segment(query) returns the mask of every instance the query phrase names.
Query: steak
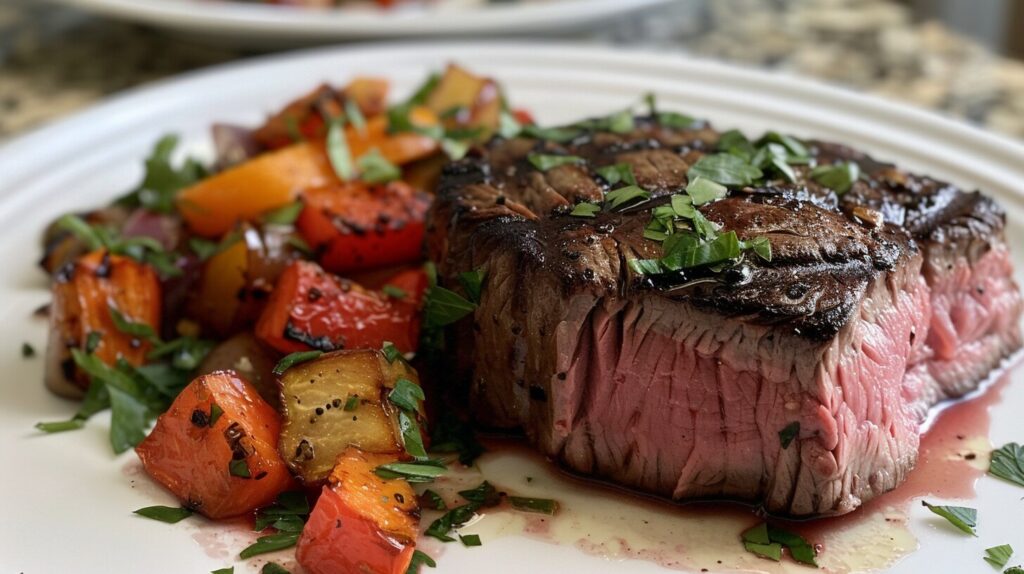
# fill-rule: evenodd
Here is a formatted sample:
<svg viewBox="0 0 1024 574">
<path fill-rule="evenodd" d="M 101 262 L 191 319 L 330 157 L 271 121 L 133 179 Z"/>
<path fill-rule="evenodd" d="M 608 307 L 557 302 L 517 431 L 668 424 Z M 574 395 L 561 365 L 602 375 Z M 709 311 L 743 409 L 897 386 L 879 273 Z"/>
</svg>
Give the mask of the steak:
<svg viewBox="0 0 1024 574">
<path fill-rule="evenodd" d="M 843 146 L 820 142 L 806 144 L 817 163 L 856 162 L 864 174 L 842 195 L 816 182 L 807 166 L 794 166 L 794 182 L 780 177 L 757 186 L 731 190 L 726 198 L 698 207 L 706 218 L 746 240 L 767 236 L 774 254 L 769 262 L 748 252 L 730 263 L 650 275 L 639 274 L 628 262 L 661 257 L 661 243 L 644 237 L 654 209 L 685 189 L 689 167 L 715 149 L 722 135 L 703 122 L 682 129 L 664 126 L 653 117 L 638 117 L 626 134 L 589 129 L 562 143 L 529 137 L 495 138 L 445 169 L 431 217 L 428 247 L 441 283 L 458 290 L 457 274 L 482 268 L 486 277 L 477 310 L 450 333 L 476 422 L 488 428 L 521 430 L 539 450 L 569 470 L 675 500 L 730 499 L 758 505 L 773 514 L 801 517 L 842 514 L 899 485 L 916 463 L 921 423 L 932 405 L 972 390 L 1021 345 L 1021 303 L 1004 238 L 1005 215 L 990 198 L 898 169 Z M 597 169 L 626 162 L 650 199 L 620 210 L 604 209 L 591 218 L 569 215 L 575 203 L 601 201 L 609 186 Z M 577 156 L 581 161 L 539 170 L 527 160 L 531 153 Z"/>
</svg>

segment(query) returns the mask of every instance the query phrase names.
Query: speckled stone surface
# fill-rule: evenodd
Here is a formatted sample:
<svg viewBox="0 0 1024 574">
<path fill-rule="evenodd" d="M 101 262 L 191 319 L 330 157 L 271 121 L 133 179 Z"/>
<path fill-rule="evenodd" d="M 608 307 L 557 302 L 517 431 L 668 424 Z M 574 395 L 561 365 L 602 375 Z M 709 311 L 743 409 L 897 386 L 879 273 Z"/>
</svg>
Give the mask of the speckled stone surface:
<svg viewBox="0 0 1024 574">
<path fill-rule="evenodd" d="M 622 21 L 582 39 L 645 45 L 663 52 L 681 52 L 747 65 L 796 73 L 950 113 L 1001 132 L 1024 138 L 1024 63 L 998 57 L 936 23 L 913 23 L 905 8 L 883 0 L 682 0 L 676 5 Z M 49 6 L 37 0 L 0 0 L 0 141 L 93 103 L 106 95 L 180 72 L 253 55 L 249 52 L 206 45 L 142 27 L 100 20 L 66 9 Z"/>
</svg>

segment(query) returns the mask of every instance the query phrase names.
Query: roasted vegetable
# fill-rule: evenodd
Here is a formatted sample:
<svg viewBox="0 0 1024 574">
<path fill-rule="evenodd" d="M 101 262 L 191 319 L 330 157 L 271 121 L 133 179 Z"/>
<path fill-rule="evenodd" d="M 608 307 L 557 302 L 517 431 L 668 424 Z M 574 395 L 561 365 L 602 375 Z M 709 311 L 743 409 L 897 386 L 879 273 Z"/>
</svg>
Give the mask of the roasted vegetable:
<svg viewBox="0 0 1024 574">
<path fill-rule="evenodd" d="M 60 218 L 47 226 L 43 234 L 42 241 L 44 253 L 39 265 L 48 273 L 52 275 L 69 263 L 72 263 L 90 250 L 86 243 L 79 237 L 60 224 Z M 79 215 L 81 219 L 91 225 L 99 225 L 117 227 L 122 226 L 129 217 L 129 212 L 126 208 L 114 205 Z"/>
<path fill-rule="evenodd" d="M 250 384 L 231 371 L 222 371 L 201 376 L 186 387 L 136 450 L 148 474 L 178 497 L 185 506 L 212 518 L 221 518 L 241 515 L 273 502 L 278 494 L 293 485 L 292 479 L 276 448 L 280 427 L 280 418 L 277 412 L 264 401 Z"/>
<path fill-rule="evenodd" d="M 425 216 L 430 204 L 430 196 L 414 190 L 403 182 L 395 181 L 385 185 L 371 186 L 358 182 L 308 190 L 301 195 L 305 206 L 296 224 L 305 241 L 320 254 L 319 260 L 325 269 L 338 273 L 412 262 L 422 259 L 422 246 L 425 228 Z"/>
<path fill-rule="evenodd" d="M 482 137 L 488 135 L 497 128 L 502 107 L 501 91 L 497 83 L 489 78 L 477 76 L 454 64 L 449 65 L 441 79 L 426 101 L 426 106 L 440 116 L 448 128 L 480 128 Z"/>
<path fill-rule="evenodd" d="M 234 370 L 253 386 L 264 400 L 276 410 L 280 411 L 280 388 L 276 375 L 272 374 L 278 359 L 278 354 L 258 341 L 252 333 L 244 332 L 236 335 L 220 343 L 209 352 L 198 368 L 198 374 L 206 374 L 218 371 Z"/>
<path fill-rule="evenodd" d="M 58 395 L 80 398 L 89 384 L 89 377 L 76 367 L 71 357 L 71 348 L 92 353 L 108 365 L 113 365 L 121 358 L 134 366 L 143 364 L 152 345 L 143 337 L 123 332 L 117 328 L 113 313 L 119 313 L 127 321 L 148 325 L 158 334 L 160 327 L 161 288 L 156 273 L 148 266 L 127 257 L 109 254 L 105 249 L 85 254 L 73 264 L 67 265 L 55 275 L 52 289 L 53 293 L 45 378 L 48 387 Z"/>
<path fill-rule="evenodd" d="M 282 398 L 285 420 L 279 444 L 281 455 L 293 471 L 307 484 L 319 482 L 327 477 L 339 456 L 350 445 L 372 453 L 402 453 L 403 441 L 398 424 L 398 413 L 388 396 L 399 380 L 404 379 L 418 385 L 418 375 L 400 358 L 390 363 L 382 352 L 368 349 L 356 351 L 339 351 L 290 367 L 281 378 Z"/>
<path fill-rule="evenodd" d="M 350 447 L 342 454 L 330 476 L 330 484 L 325 486 L 303 530 L 296 552 L 298 562 L 308 574 L 404 574 L 413 556 L 419 520 L 419 510 L 415 493 L 405 480 L 385 480 L 374 473 L 376 466 L 396 460 L 394 456 L 368 454 Z"/>
<path fill-rule="evenodd" d="M 278 278 L 291 262 L 299 258 L 300 254 L 288 241 L 292 233 L 291 229 L 285 226 L 267 225 L 262 230 L 245 224 L 238 239 L 211 257 L 203 263 L 200 280 L 190 302 L 190 315 L 212 334 L 223 337 L 253 326 L 260 315 Z"/>
<path fill-rule="evenodd" d="M 178 208 L 188 227 L 195 233 L 204 237 L 216 238 L 231 230 L 238 222 L 254 221 L 262 214 L 292 202 L 301 190 L 338 182 L 337 178 L 322 144 L 303 142 L 261 155 L 210 177 L 180 192 L 177 199 Z"/>
<path fill-rule="evenodd" d="M 439 149 L 437 141 L 431 137 L 414 131 L 391 131 L 387 116 L 382 115 L 366 119 L 365 129 L 349 125 L 346 129 L 346 138 L 353 158 L 359 158 L 374 148 L 391 163 L 399 166 L 431 155 Z M 409 122 L 416 128 L 427 128 L 438 125 L 439 121 L 437 117 L 430 109 L 419 107 L 411 110 L 408 115 Z"/>
<path fill-rule="evenodd" d="M 296 261 L 282 274 L 256 326 L 256 334 L 265 343 L 281 352 L 287 353 L 317 349 L 324 351 L 343 349 L 380 348 L 385 341 L 390 341 L 402 352 L 414 351 L 417 345 L 420 324 L 419 311 L 427 285 L 425 274 L 419 270 L 400 273 L 389 282 L 393 288 L 386 288 L 386 292 L 369 291 L 351 281 L 329 274 L 313 262 Z"/>
<path fill-rule="evenodd" d="M 343 90 L 344 97 L 356 103 L 364 116 L 371 117 L 382 114 L 386 111 L 389 85 L 388 79 L 372 77 L 357 77 L 348 84 Z"/>
</svg>

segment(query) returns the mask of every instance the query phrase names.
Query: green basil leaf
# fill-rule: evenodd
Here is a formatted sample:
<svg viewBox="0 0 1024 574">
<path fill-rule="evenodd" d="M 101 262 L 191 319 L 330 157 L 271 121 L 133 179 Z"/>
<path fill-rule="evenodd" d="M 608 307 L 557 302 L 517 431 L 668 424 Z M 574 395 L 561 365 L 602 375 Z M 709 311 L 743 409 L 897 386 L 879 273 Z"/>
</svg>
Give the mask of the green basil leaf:
<svg viewBox="0 0 1024 574">
<path fill-rule="evenodd" d="M 674 194 L 670 199 L 671 216 L 676 217 L 680 217 L 693 220 L 695 213 L 694 205 L 699 205 L 692 195 Z M 716 188 L 710 188 L 698 190 L 698 194 L 704 198 L 709 190 L 717 193 Z M 710 183 L 713 185 L 718 185 L 699 178 L 698 181 Z M 707 187 L 701 184 L 701 188 Z"/>
<path fill-rule="evenodd" d="M 595 172 L 607 182 L 611 187 L 621 182 L 631 186 L 638 185 L 631 165 L 627 163 L 619 163 L 611 165 L 605 166 L 596 169 Z"/>
<path fill-rule="evenodd" d="M 759 147 L 774 143 L 783 146 L 786 151 L 793 156 L 802 157 L 808 157 L 810 153 L 806 146 L 797 139 L 791 136 L 772 131 L 765 134 L 758 142 Z"/>
<path fill-rule="evenodd" d="M 640 275 L 650 275 L 662 273 L 664 271 L 659 260 L 655 259 L 634 259 L 628 259 L 628 264 L 634 272 Z"/>
<path fill-rule="evenodd" d="M 656 122 L 665 127 L 672 129 L 685 129 L 693 127 L 698 123 L 696 119 L 690 116 L 684 114 L 673 112 L 660 112 L 655 114 Z"/>
<path fill-rule="evenodd" d="M 263 565 L 261 570 L 261 574 L 292 574 L 288 570 L 281 566 L 273 562 L 269 562 Z"/>
<path fill-rule="evenodd" d="M 492 507 L 500 504 L 501 496 L 492 484 L 485 480 L 480 484 L 472 489 L 464 490 L 458 492 L 459 495 L 468 501 L 475 504 L 479 507 Z"/>
<path fill-rule="evenodd" d="M 293 225 L 301 213 L 304 207 L 304 203 L 296 201 L 271 211 L 263 215 L 262 219 L 264 223 L 280 225 Z"/>
<path fill-rule="evenodd" d="M 546 171 L 556 167 L 567 165 L 577 165 L 585 163 L 584 159 L 577 156 L 567 155 L 553 155 L 545 154 L 531 153 L 527 156 L 527 160 L 537 169 L 541 171 Z"/>
<path fill-rule="evenodd" d="M 134 510 L 134 513 L 144 517 L 163 522 L 173 524 L 191 516 L 194 513 L 189 509 L 178 507 L 156 506 L 151 506 Z"/>
<path fill-rule="evenodd" d="M 817 566 L 816 559 L 816 552 L 813 546 L 802 537 L 794 533 L 769 525 L 768 528 L 768 534 L 771 542 L 781 544 L 787 548 L 792 558 L 798 562 L 810 565 Z"/>
<path fill-rule="evenodd" d="M 362 135 L 366 135 L 366 121 L 357 103 L 353 100 L 346 100 L 344 105 L 346 120 Z"/>
<path fill-rule="evenodd" d="M 329 160 L 337 176 L 343 181 L 350 181 L 354 178 L 355 170 L 344 130 L 344 121 L 336 119 L 329 122 L 326 141 L 326 149 Z"/>
<path fill-rule="evenodd" d="M 442 327 L 453 323 L 475 311 L 477 305 L 449 290 L 435 285 L 428 290 L 424 309 L 424 322 L 427 329 Z"/>
<path fill-rule="evenodd" d="M 468 300 L 476 304 L 479 304 L 483 286 L 483 282 L 485 278 L 485 272 L 483 268 L 479 268 L 475 270 L 463 272 L 459 274 L 458 279 L 463 288 L 468 296 Z"/>
<path fill-rule="evenodd" d="M 605 204 L 611 209 L 615 209 L 625 204 L 638 200 L 646 200 L 650 198 L 651 193 L 637 186 L 627 186 L 610 191 L 605 194 Z"/>
<path fill-rule="evenodd" d="M 997 568 L 1002 568 L 1008 563 L 1013 554 L 1013 548 L 1007 544 L 992 547 L 985 550 L 986 556 L 983 557 L 985 561 Z"/>
<path fill-rule="evenodd" d="M 481 546 L 482 542 L 479 536 L 475 534 L 463 535 L 459 534 L 459 539 L 464 546 L 469 547 L 474 547 Z"/>
<path fill-rule="evenodd" d="M 678 234 L 670 236 L 665 242 L 664 246 L 665 254 L 661 261 L 664 267 L 672 271 L 717 263 L 732 260 L 738 258 L 740 254 L 739 241 L 734 231 L 728 231 L 709 241 L 701 241 L 691 234 Z"/>
<path fill-rule="evenodd" d="M 499 119 L 498 134 L 505 139 L 511 139 L 517 137 L 523 129 L 521 125 L 511 113 L 503 110 L 500 114 Z"/>
<path fill-rule="evenodd" d="M 951 506 L 943 506 L 933 505 L 925 501 L 921 503 L 932 512 L 944 518 L 951 524 L 958 529 L 973 536 L 977 536 L 975 529 L 977 525 L 977 513 L 976 509 L 967 507 Z"/>
<path fill-rule="evenodd" d="M 234 574 L 234 568 L 232 565 L 231 567 L 227 567 L 212 571 L 211 572 L 210 574 Z"/>
<path fill-rule="evenodd" d="M 593 218 L 601 211 L 601 206 L 596 204 L 585 202 L 576 204 L 573 209 L 569 213 L 570 216 L 578 217 Z"/>
<path fill-rule="evenodd" d="M 381 154 L 377 148 L 373 148 L 358 158 L 357 163 L 362 181 L 373 184 L 382 184 L 400 179 L 402 174 L 400 168 L 390 162 Z"/>
<path fill-rule="evenodd" d="M 130 321 L 118 310 L 111 306 L 109 309 L 111 317 L 118 331 L 136 338 L 145 340 L 157 345 L 162 343 L 152 326 L 144 323 Z"/>
<path fill-rule="evenodd" d="M 1017 443 L 1010 443 L 992 452 L 990 466 L 988 473 L 992 475 L 1020 486 L 1024 486 L 1024 446 Z"/>
<path fill-rule="evenodd" d="M 57 227 L 73 234 L 88 247 L 90 251 L 99 249 L 106 246 L 104 239 L 97 231 L 94 227 L 86 222 L 78 216 L 73 214 L 65 214 L 57 220 Z"/>
<path fill-rule="evenodd" d="M 747 530 L 742 533 L 742 539 L 746 542 L 751 542 L 757 544 L 769 544 L 771 541 L 769 537 L 767 523 L 763 522 Z"/>
<path fill-rule="evenodd" d="M 430 482 L 442 475 L 448 470 L 441 461 L 427 460 L 421 461 L 406 463 L 390 463 L 378 466 L 374 472 L 379 476 L 386 479 L 393 479 L 400 478 L 412 483 L 417 483 Z"/>
<path fill-rule="evenodd" d="M 260 537 L 255 542 L 241 551 L 238 556 L 242 559 L 246 559 L 260 554 L 272 552 L 292 547 L 296 545 L 301 533 L 279 533 Z"/>
<path fill-rule="evenodd" d="M 581 130 L 568 127 L 561 127 L 543 128 L 533 125 L 522 126 L 522 135 L 533 138 L 558 143 L 566 143 L 580 136 Z"/>
<path fill-rule="evenodd" d="M 419 550 L 415 550 L 406 573 L 407 574 L 419 574 L 422 566 L 427 566 L 431 568 L 436 568 L 436 563 L 430 556 Z"/>
<path fill-rule="evenodd" d="M 860 168 L 858 164 L 852 162 L 829 165 L 822 165 L 814 168 L 810 173 L 811 179 L 824 186 L 833 189 L 836 193 L 841 195 L 847 192 L 858 179 L 860 175 Z"/>
<path fill-rule="evenodd" d="M 737 130 L 731 130 L 722 133 L 717 144 L 718 150 L 740 158 L 747 162 L 751 162 L 757 151 L 755 147 L 743 133 Z"/>
<path fill-rule="evenodd" d="M 404 358 L 401 352 L 389 341 L 385 341 L 382 347 L 382 352 L 389 364 L 394 363 L 395 359 Z"/>
<path fill-rule="evenodd" d="M 749 240 L 741 241 L 740 249 L 747 250 L 753 250 L 759 257 L 768 262 L 771 262 L 772 258 L 772 250 L 770 242 L 768 238 L 763 236 L 759 236 Z"/>
<path fill-rule="evenodd" d="M 119 454 L 138 445 L 145 437 L 150 418 L 150 412 L 148 406 L 137 397 L 109 383 L 107 389 L 110 397 L 111 411 L 111 419 L 110 442 L 115 453 Z"/>
<path fill-rule="evenodd" d="M 522 511 L 552 515 L 556 514 L 559 508 L 558 502 L 554 500 L 546 499 L 524 497 L 510 496 L 508 499 L 513 508 Z"/>
<path fill-rule="evenodd" d="M 283 358 L 277 363 L 272 372 L 276 375 L 283 375 L 289 369 L 296 365 L 319 358 L 323 353 L 323 351 L 315 350 L 291 353 Z"/>
<path fill-rule="evenodd" d="M 762 544 L 746 541 L 744 543 L 744 547 L 747 551 L 764 558 L 772 560 L 777 562 L 781 561 L 781 555 L 782 545 L 777 543 Z"/>
<path fill-rule="evenodd" d="M 404 410 L 398 413 L 398 424 L 402 437 L 405 450 L 409 455 L 418 460 L 423 460 L 427 458 L 426 450 L 423 442 L 422 433 L 415 414 Z"/>
<path fill-rule="evenodd" d="M 420 401 L 425 400 L 424 392 L 420 386 L 407 379 L 403 378 L 397 381 L 394 387 L 389 393 L 388 397 L 391 402 L 400 408 L 409 411 L 414 412 L 418 410 Z"/>
<path fill-rule="evenodd" d="M 741 158 L 730 154 L 715 154 L 702 156 L 688 171 L 688 178 L 692 181 L 698 177 L 702 177 L 713 182 L 729 187 L 750 185 L 763 176 L 762 171 Z"/>
<path fill-rule="evenodd" d="M 697 206 L 703 205 L 724 198 L 728 195 L 728 190 L 725 186 L 699 176 L 689 182 L 686 189 L 687 195 L 692 199 L 692 205 Z"/>
<path fill-rule="evenodd" d="M 420 498 L 422 506 L 434 510 L 447 510 L 447 506 L 443 498 L 437 493 L 431 489 L 427 489 L 423 493 Z"/>
</svg>

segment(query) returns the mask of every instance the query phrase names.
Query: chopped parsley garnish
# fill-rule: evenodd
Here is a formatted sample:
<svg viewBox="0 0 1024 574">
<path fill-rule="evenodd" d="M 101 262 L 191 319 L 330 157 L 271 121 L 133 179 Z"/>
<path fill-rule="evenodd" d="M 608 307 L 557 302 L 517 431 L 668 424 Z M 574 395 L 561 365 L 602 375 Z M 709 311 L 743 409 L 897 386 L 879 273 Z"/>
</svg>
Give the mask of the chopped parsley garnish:
<svg viewBox="0 0 1024 574">
<path fill-rule="evenodd" d="M 1017 443 L 1010 443 L 992 452 L 990 465 L 988 473 L 992 475 L 1020 486 L 1024 486 L 1024 446 Z"/>
<path fill-rule="evenodd" d="M 243 458 L 244 459 L 231 460 L 228 465 L 229 475 L 240 478 L 251 478 L 251 472 L 247 460 Z"/>
<path fill-rule="evenodd" d="M 283 375 L 289 369 L 296 365 L 316 359 L 322 355 L 324 351 L 315 350 L 291 353 L 283 358 L 277 363 L 272 372 L 276 375 Z"/>
<path fill-rule="evenodd" d="M 430 556 L 419 550 L 415 550 L 406 573 L 407 574 L 417 574 L 421 571 L 421 566 L 426 566 L 432 568 L 436 568 L 436 563 Z"/>
<path fill-rule="evenodd" d="M 954 506 L 939 506 L 931 504 L 926 501 L 922 501 L 923 506 L 927 507 L 933 513 L 944 518 L 955 527 L 963 532 L 973 536 L 977 536 L 975 529 L 977 525 L 977 512 L 974 508 Z"/>
<path fill-rule="evenodd" d="M 427 458 L 427 455 L 416 413 L 403 410 L 398 413 L 398 425 L 402 437 L 405 450 L 409 455 L 418 460 L 423 460 Z"/>
<path fill-rule="evenodd" d="M 986 556 L 983 557 L 985 561 L 995 567 L 1000 568 L 1006 566 L 1013 554 L 1013 548 L 1007 544 L 992 547 L 985 550 Z"/>
<path fill-rule="evenodd" d="M 453 530 L 471 520 L 478 510 L 485 507 L 496 506 L 500 501 L 500 497 L 492 485 L 485 481 L 480 485 L 472 490 L 462 491 L 458 494 L 468 501 L 468 503 L 451 509 L 439 518 L 433 521 L 427 529 L 424 534 L 445 542 L 450 542 L 456 540 L 448 534 Z"/>
<path fill-rule="evenodd" d="M 291 225 L 295 223 L 304 208 L 304 203 L 296 201 L 279 208 L 273 210 L 263 215 L 262 219 L 264 223 L 280 225 Z M 210 254 L 209 246 L 205 244 L 202 249 Z"/>
<path fill-rule="evenodd" d="M 611 186 L 615 185 L 622 182 L 628 185 L 635 186 L 638 184 L 630 164 L 626 163 L 619 163 L 598 168 L 594 171 Z"/>
<path fill-rule="evenodd" d="M 84 427 L 85 419 L 73 418 L 65 421 L 47 422 L 40 422 L 35 425 L 36 429 L 46 433 L 54 433 L 63 432 L 80 429 Z"/>
<path fill-rule="evenodd" d="M 800 429 L 800 424 L 798 421 L 794 421 L 779 431 L 778 436 L 779 434 L 780 443 L 783 449 L 787 449 L 795 438 L 798 436 Z"/>
<path fill-rule="evenodd" d="M 24 358 L 30 358 L 35 356 L 36 352 L 34 348 L 31 344 L 27 342 L 23 342 L 21 348 L 21 356 Z"/>
<path fill-rule="evenodd" d="M 260 554 L 273 552 L 295 546 L 300 536 L 301 532 L 284 532 L 260 537 L 252 544 L 244 549 L 239 553 L 239 557 L 243 559 L 247 559 Z"/>
<path fill-rule="evenodd" d="M 261 574 L 292 574 L 288 570 L 276 563 L 272 562 L 268 562 L 263 566 L 261 570 Z"/>
<path fill-rule="evenodd" d="M 749 163 L 742 158 L 735 155 L 722 153 L 703 156 L 691 166 L 688 172 L 688 179 L 692 181 L 699 177 L 703 178 L 727 187 L 740 186 L 747 186 L 752 184 L 763 176 L 761 169 Z"/>
<path fill-rule="evenodd" d="M 1002 573 L 1004 574 L 1024 574 L 1024 569 L 1019 566 L 1009 568 Z"/>
<path fill-rule="evenodd" d="M 361 176 L 361 180 L 372 184 L 382 184 L 400 179 L 402 174 L 400 168 L 389 161 L 381 154 L 377 148 L 373 148 L 357 159 L 357 163 Z"/>
<path fill-rule="evenodd" d="M 130 321 L 119 311 L 115 307 L 110 307 L 110 314 L 117 330 L 123 333 L 139 339 L 145 340 L 154 344 L 160 344 L 161 342 L 152 326 L 145 323 Z"/>
<path fill-rule="evenodd" d="M 559 508 L 559 503 L 555 500 L 525 497 L 511 496 L 508 499 L 513 508 L 522 511 L 552 515 L 556 514 Z"/>
<path fill-rule="evenodd" d="M 573 209 L 569 213 L 570 216 L 592 218 L 601 211 L 601 206 L 593 203 L 584 202 L 575 205 Z"/>
<path fill-rule="evenodd" d="M 620 134 L 627 133 L 635 129 L 635 123 L 631 109 L 627 109 L 604 117 L 590 119 L 575 123 L 571 127 L 587 130 L 611 132 Z"/>
<path fill-rule="evenodd" d="M 566 165 L 578 165 L 582 164 L 586 161 L 578 156 L 568 155 L 552 155 L 546 154 L 530 153 L 527 157 L 528 161 L 537 169 L 541 171 L 547 171 L 553 168 Z"/>
<path fill-rule="evenodd" d="M 634 185 L 623 187 L 610 191 L 605 194 L 605 204 L 609 209 L 613 210 L 636 200 L 646 200 L 650 198 L 650 192 Z"/>
<path fill-rule="evenodd" d="M 742 539 L 746 550 L 759 556 L 780 562 L 782 547 L 786 547 L 791 557 L 798 562 L 810 565 L 817 566 L 815 548 L 802 537 L 794 533 L 763 523 L 749 529 L 742 534 Z"/>
<path fill-rule="evenodd" d="M 388 397 L 391 402 L 400 408 L 410 411 L 417 411 L 419 407 L 419 403 L 426 398 L 421 387 L 408 379 L 402 378 L 397 381 L 394 388 L 390 391 Z"/>
<path fill-rule="evenodd" d="M 384 294 L 392 298 L 401 300 L 406 298 L 408 295 L 406 291 L 396 286 L 390 284 L 386 284 L 380 289 Z"/>
<path fill-rule="evenodd" d="M 498 133 L 499 136 L 505 139 L 511 139 L 519 135 L 523 128 L 516 118 L 511 113 L 503 110 L 500 114 L 499 118 Z"/>
<path fill-rule="evenodd" d="M 365 135 L 366 131 L 366 121 L 357 103 L 351 99 L 345 101 L 344 107 L 346 119 L 361 135 Z"/>
<path fill-rule="evenodd" d="M 231 567 L 227 567 L 212 571 L 211 572 L 210 574 L 234 574 L 234 566 L 229 566 Z"/>
<path fill-rule="evenodd" d="M 135 510 L 134 513 L 144 517 L 163 522 L 173 524 L 190 517 L 193 513 L 191 510 L 179 507 L 157 506 L 152 506 Z"/>
<path fill-rule="evenodd" d="M 697 120 L 684 114 L 673 112 L 659 112 L 654 114 L 656 121 L 662 126 L 674 129 L 684 129 L 692 127 L 699 122 Z"/>
<path fill-rule="evenodd" d="M 832 189 L 838 194 L 843 194 L 850 190 L 851 186 L 860 178 L 860 169 L 859 165 L 853 162 L 847 162 L 830 165 L 820 165 L 811 170 L 810 175 L 811 179 L 824 186 Z"/>
<path fill-rule="evenodd" d="M 254 527 L 254 531 L 261 532 L 270 526 L 278 530 L 293 531 L 301 531 L 301 524 L 305 522 L 310 512 L 310 506 L 305 494 L 301 491 L 287 491 L 278 495 L 274 503 L 257 511 Z M 298 530 L 293 527 L 297 520 L 299 524 Z"/>
<path fill-rule="evenodd" d="M 403 358 L 402 353 L 394 345 L 394 344 L 388 341 L 385 341 L 382 347 L 382 352 L 386 359 L 389 364 L 394 363 L 395 359 Z"/>
<path fill-rule="evenodd" d="M 420 505 L 433 510 L 447 510 L 447 506 L 443 498 L 436 492 L 430 489 L 426 489 L 420 497 Z"/>
<path fill-rule="evenodd" d="M 522 126 L 522 135 L 537 139 L 559 143 L 566 143 L 576 138 L 581 135 L 581 130 L 567 127 L 557 127 L 543 128 L 533 125 Z"/>
<path fill-rule="evenodd" d="M 351 412 L 355 411 L 358 407 L 360 403 L 360 398 L 356 395 L 350 395 L 347 399 L 344 405 L 343 410 L 347 412 Z"/>
<path fill-rule="evenodd" d="M 143 180 L 135 190 L 117 200 L 116 204 L 131 208 L 142 207 L 154 212 L 163 213 L 172 213 L 175 208 L 174 202 L 178 192 L 206 177 L 208 173 L 206 168 L 195 159 L 189 158 L 179 167 L 175 168 L 171 161 L 171 157 L 179 141 L 177 135 L 166 135 L 157 141 L 150 155 L 144 162 L 145 172 Z"/>
<path fill-rule="evenodd" d="M 424 460 L 420 461 L 403 463 L 390 463 L 379 466 L 375 469 L 375 473 L 379 476 L 386 479 L 394 479 L 401 478 L 406 480 L 411 483 L 421 483 L 430 482 L 447 471 L 447 469 L 443 462 L 434 460 Z"/>
<path fill-rule="evenodd" d="M 87 334 L 84 349 L 87 354 L 92 354 L 98 347 L 102 340 L 102 333 L 95 331 L 91 331 Z"/>
<path fill-rule="evenodd" d="M 689 182 L 686 189 L 687 195 L 695 207 L 727 197 L 728 190 L 725 186 L 699 176 Z M 674 197 L 685 197 L 676 194 Z"/>
<path fill-rule="evenodd" d="M 485 277 L 485 271 L 482 267 L 474 270 L 460 273 L 458 279 L 464 290 L 468 298 L 468 300 L 476 304 L 479 304 Z"/>
<path fill-rule="evenodd" d="M 455 322 L 475 311 L 477 305 L 469 301 L 452 291 L 435 284 L 428 289 L 424 306 L 424 322 L 427 329 L 434 329 L 446 326 Z"/>
<path fill-rule="evenodd" d="M 326 149 L 329 160 L 337 176 L 343 181 L 351 181 L 355 174 L 355 170 L 344 130 L 344 121 L 341 119 L 335 119 L 329 122 L 326 141 Z"/>
<path fill-rule="evenodd" d="M 467 547 L 474 547 L 481 546 L 482 542 L 479 535 L 473 534 L 463 535 L 459 534 L 459 539 L 462 544 Z"/>
<path fill-rule="evenodd" d="M 153 238 L 144 236 L 123 238 L 112 228 L 100 225 L 91 225 L 75 214 L 66 214 L 57 220 L 56 226 L 73 234 L 91 250 L 105 249 L 111 253 L 128 257 L 151 266 L 164 278 L 180 276 L 183 271 L 175 265 L 177 257 L 174 253 L 167 252 L 161 243 Z"/>
</svg>

